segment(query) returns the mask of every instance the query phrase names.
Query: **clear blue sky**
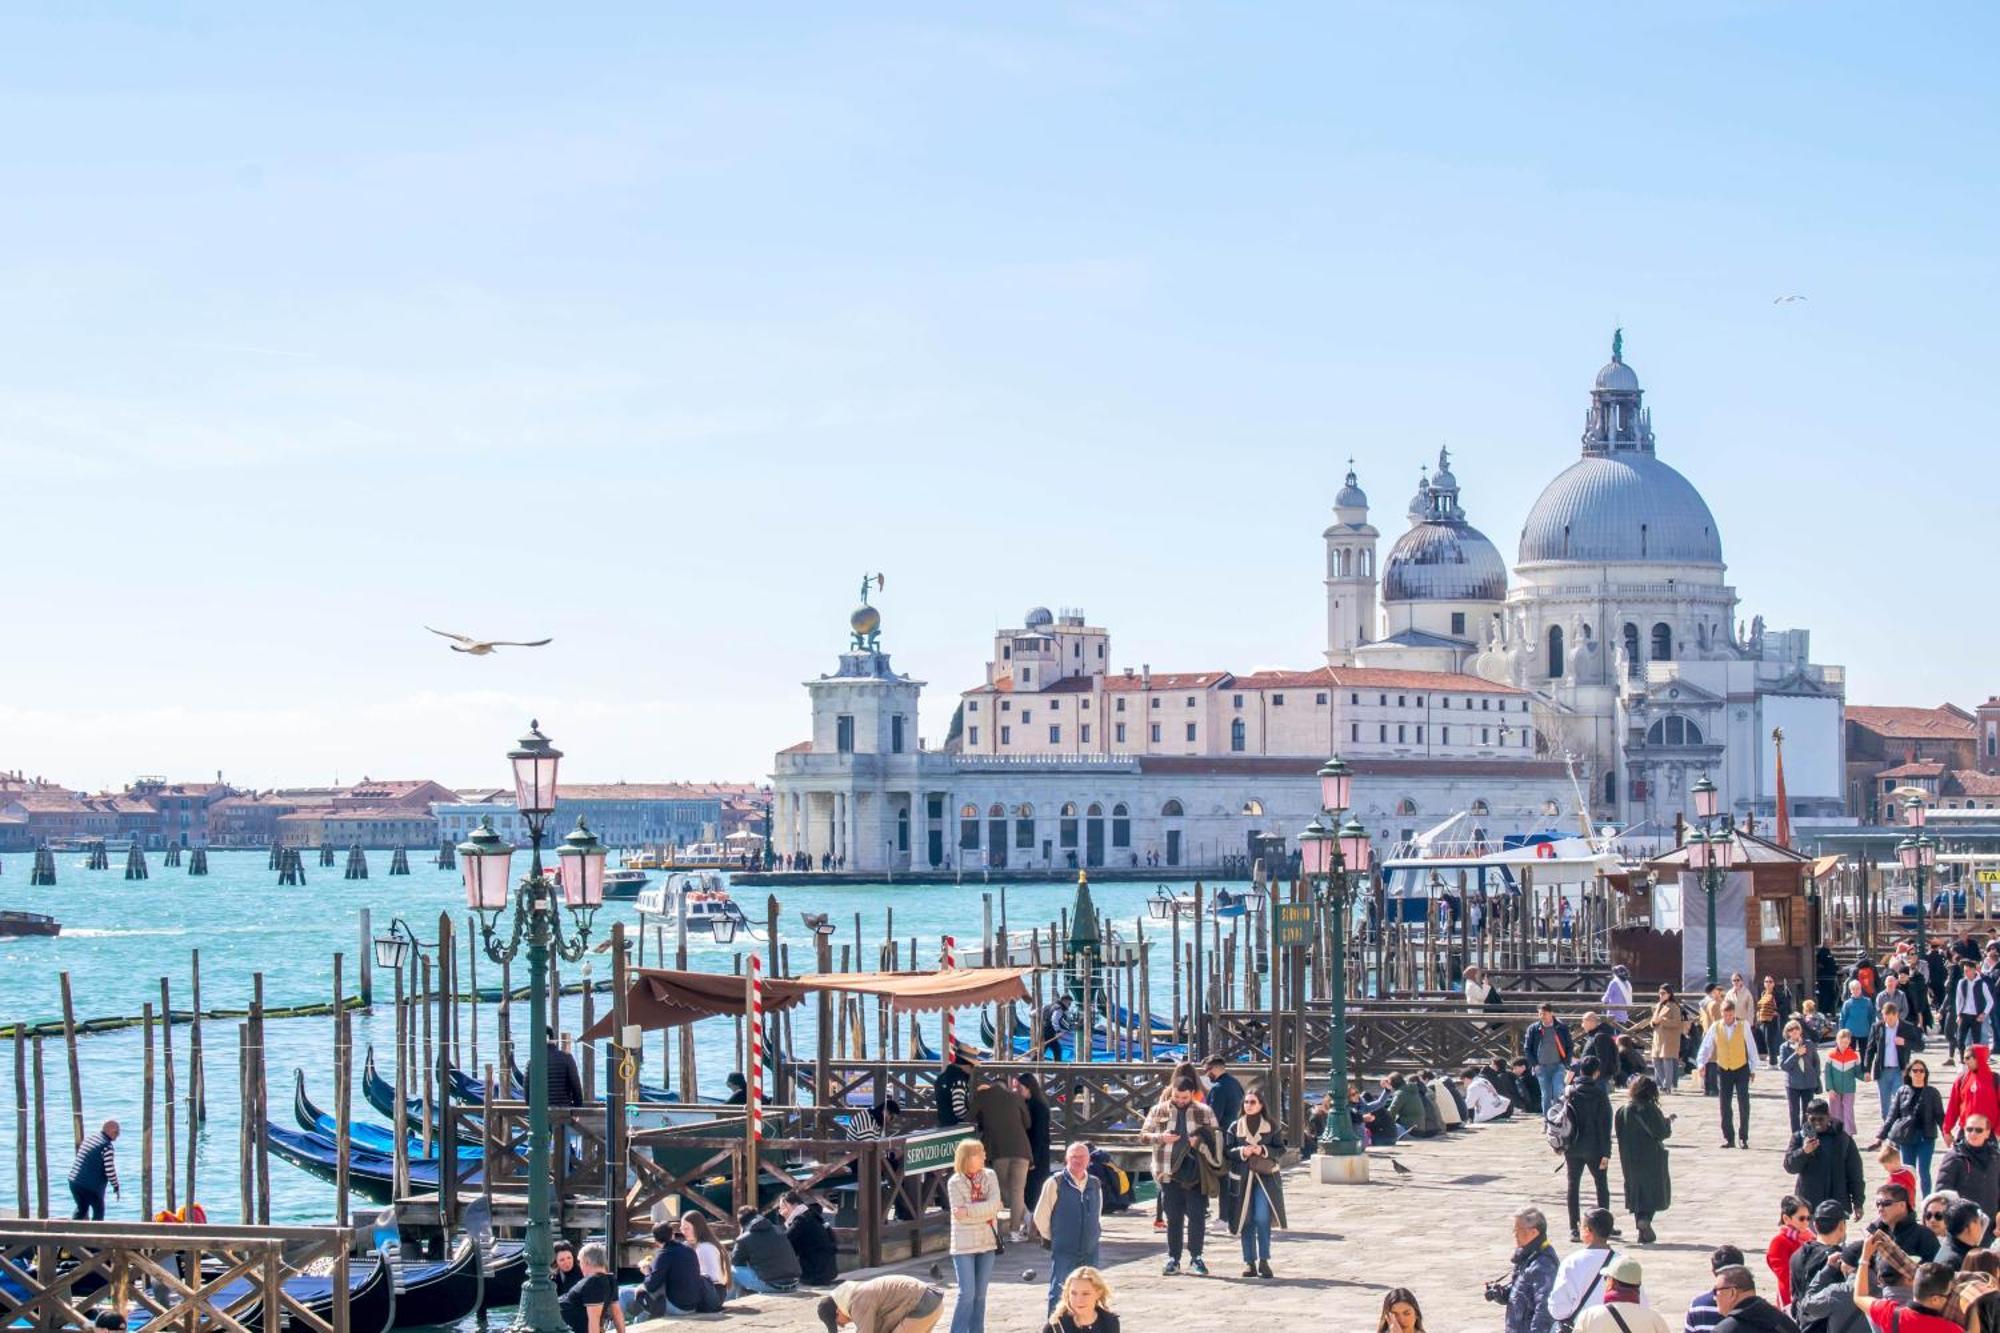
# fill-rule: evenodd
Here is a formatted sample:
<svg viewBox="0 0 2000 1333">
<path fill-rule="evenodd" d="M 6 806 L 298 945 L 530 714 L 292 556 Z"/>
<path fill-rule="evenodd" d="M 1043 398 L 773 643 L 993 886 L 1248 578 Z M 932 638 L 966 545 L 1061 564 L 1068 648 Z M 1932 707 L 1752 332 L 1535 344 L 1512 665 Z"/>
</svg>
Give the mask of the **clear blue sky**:
<svg viewBox="0 0 2000 1333">
<path fill-rule="evenodd" d="M 1350 453 L 1391 537 L 1422 464 L 1449 443 L 1470 516 L 1510 557 L 1533 495 L 1574 456 L 1589 382 L 1620 322 L 1666 457 L 1707 494 L 1746 614 L 1812 628 L 1817 659 L 1848 664 L 1854 702 L 1977 702 L 1998 686 L 1987 608 L 1996 223 L 1992 8 L 1750 4 L 1675 7 L 1104 3 L 1074 6 L 107 5 L 12 8 L 0 23 L 0 460 L 11 642 L 0 677 L 0 763 L 92 785 L 153 771 L 255 782 L 400 775 L 498 781 L 506 744 L 537 713 L 583 777 L 753 776 L 806 729 L 801 680 L 831 668 L 862 570 L 887 571 L 885 647 L 931 687 L 923 731 L 935 742 L 1000 625 L 1035 603 L 1083 606 L 1123 662 L 1172 669 L 1312 665 L 1324 640 L 1319 534 Z M 453 656 L 423 624 L 557 643 L 487 660 Z"/>
</svg>

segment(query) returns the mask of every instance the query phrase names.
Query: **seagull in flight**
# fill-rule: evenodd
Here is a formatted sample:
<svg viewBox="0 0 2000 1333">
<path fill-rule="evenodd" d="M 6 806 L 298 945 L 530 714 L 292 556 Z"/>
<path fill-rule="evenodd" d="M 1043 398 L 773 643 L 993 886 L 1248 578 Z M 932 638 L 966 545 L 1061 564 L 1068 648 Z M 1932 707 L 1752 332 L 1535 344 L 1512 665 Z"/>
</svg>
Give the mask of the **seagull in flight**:
<svg viewBox="0 0 2000 1333">
<path fill-rule="evenodd" d="M 468 636 L 425 626 L 430 632 L 453 640 L 452 651 L 473 655 L 488 655 L 501 646 L 538 647 L 553 642 L 550 638 L 534 641 L 481 641 Z"/>
<path fill-rule="evenodd" d="M 1803 295 L 1794 294 L 1792 295 L 1784 295 L 1773 299 L 1773 304 L 1786 304 L 1806 301 L 1808 298 Z"/>
</svg>

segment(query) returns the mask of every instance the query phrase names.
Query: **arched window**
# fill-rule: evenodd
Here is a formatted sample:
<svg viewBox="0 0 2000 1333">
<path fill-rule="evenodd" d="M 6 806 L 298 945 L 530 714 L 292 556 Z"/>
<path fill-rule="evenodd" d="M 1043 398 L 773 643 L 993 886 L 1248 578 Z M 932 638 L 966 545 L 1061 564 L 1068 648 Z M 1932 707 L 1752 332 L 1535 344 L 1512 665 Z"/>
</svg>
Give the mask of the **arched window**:
<svg viewBox="0 0 2000 1333">
<path fill-rule="evenodd" d="M 1184 813 L 1183 805 L 1178 799 L 1170 799 L 1162 805 L 1161 813 L 1162 817 L 1181 817 Z"/>
<path fill-rule="evenodd" d="M 1247 816 L 1262 816 L 1266 813 L 1262 802 L 1252 797 L 1244 802 L 1241 813 Z"/>
<path fill-rule="evenodd" d="M 1482 799 L 1475 799 L 1469 807 L 1469 814 L 1476 816 L 1485 816 L 1490 814 L 1490 808 L 1488 803 Z"/>
<path fill-rule="evenodd" d="M 1664 622 L 1658 622 L 1651 629 L 1651 658 L 1656 661 L 1672 661 L 1672 631 L 1670 626 Z"/>
<path fill-rule="evenodd" d="M 1034 808 L 1032 804 L 1024 802 L 1017 806 L 1015 812 L 1016 816 L 1020 818 L 1033 818 L 1034 814 Z"/>
<path fill-rule="evenodd" d="M 1078 812 L 1078 806 L 1073 802 L 1065 802 L 1061 808 L 1061 816 L 1065 818 L 1074 818 Z"/>
<path fill-rule="evenodd" d="M 1104 814 L 1100 803 L 1092 802 L 1087 809 L 1087 816 L 1094 818 L 1100 817 Z"/>
<path fill-rule="evenodd" d="M 1400 816 L 1411 816 L 1418 813 L 1418 808 L 1413 799 L 1406 797 L 1398 800 L 1396 807 L 1396 813 Z"/>
<path fill-rule="evenodd" d="M 1114 805 L 1112 812 L 1114 818 L 1124 818 L 1128 816 L 1128 809 L 1125 803 L 1121 802 Z"/>
<path fill-rule="evenodd" d="M 1230 747 L 1232 752 L 1241 752 L 1245 750 L 1247 738 L 1247 730 L 1244 720 L 1240 718 L 1231 720 L 1230 729 Z"/>
<path fill-rule="evenodd" d="M 968 803 L 962 806 L 960 813 L 961 820 L 976 820 L 978 817 L 978 810 L 976 805 Z"/>
<path fill-rule="evenodd" d="M 989 807 L 988 814 L 989 818 L 996 819 L 1003 819 L 1005 816 L 1005 810 L 1002 805 L 995 803 Z"/>
<path fill-rule="evenodd" d="M 1546 817 L 1554 817 L 1560 815 L 1560 804 L 1555 798 L 1548 798 L 1542 804 L 1541 814 Z"/>
<path fill-rule="evenodd" d="M 1653 723 L 1647 732 L 1647 744 L 1668 747 L 1699 746 L 1704 743 L 1703 736 L 1697 724 L 1678 715 L 1670 715 Z"/>
<path fill-rule="evenodd" d="M 1546 674 L 1551 678 L 1560 678 L 1563 674 L 1564 640 L 1563 631 L 1560 626 L 1551 626 L 1548 632 Z"/>
<path fill-rule="evenodd" d="M 1637 625 L 1633 623 L 1626 623 L 1623 627 L 1623 644 L 1628 662 L 1628 675 L 1633 678 L 1641 676 L 1640 634 Z"/>
</svg>

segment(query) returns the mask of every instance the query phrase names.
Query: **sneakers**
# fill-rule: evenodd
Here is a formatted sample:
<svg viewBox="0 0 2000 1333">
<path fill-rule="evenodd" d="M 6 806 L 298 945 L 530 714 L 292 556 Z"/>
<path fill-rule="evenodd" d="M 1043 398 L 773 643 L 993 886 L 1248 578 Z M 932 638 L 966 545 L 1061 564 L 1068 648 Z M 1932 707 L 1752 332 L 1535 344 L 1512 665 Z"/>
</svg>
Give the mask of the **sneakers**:
<svg viewBox="0 0 2000 1333">
<path fill-rule="evenodd" d="M 1270 1279 L 1274 1278 L 1275 1276 L 1268 1260 L 1260 1260 L 1257 1265 L 1258 1274 L 1261 1278 Z"/>
<path fill-rule="evenodd" d="M 1201 1257 L 1195 1255 L 1190 1262 L 1190 1269 L 1193 1274 L 1204 1277 L 1209 1275 L 1209 1271 Z"/>
<path fill-rule="evenodd" d="M 1181 1271 L 1181 1266 L 1179 1260 L 1170 1258 L 1165 1264 L 1162 1271 L 1162 1276 L 1169 1276 L 1178 1275 Z"/>
</svg>

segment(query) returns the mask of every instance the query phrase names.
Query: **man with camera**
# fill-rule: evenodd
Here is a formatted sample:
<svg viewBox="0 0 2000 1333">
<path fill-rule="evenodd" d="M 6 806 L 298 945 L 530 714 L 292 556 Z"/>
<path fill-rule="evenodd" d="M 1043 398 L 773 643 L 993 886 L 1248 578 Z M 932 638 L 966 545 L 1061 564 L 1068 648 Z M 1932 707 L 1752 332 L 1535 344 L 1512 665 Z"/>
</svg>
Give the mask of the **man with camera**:
<svg viewBox="0 0 2000 1333">
<path fill-rule="evenodd" d="M 1515 1213 L 1512 1224 L 1515 1249 L 1509 1273 L 1484 1285 L 1485 1300 L 1506 1306 L 1505 1333 L 1553 1333 L 1554 1319 L 1548 1308 L 1548 1297 L 1553 1287 L 1559 1259 L 1549 1239 L 1547 1218 L 1541 1210 L 1530 1206 Z"/>
<path fill-rule="evenodd" d="M 1856 1220 L 1861 1216 L 1865 1192 L 1859 1149 L 1852 1136 L 1831 1116 L 1829 1102 L 1823 1097 L 1814 1097 L 1807 1105 L 1804 1120 L 1798 1133 L 1792 1136 L 1783 1160 L 1784 1169 L 1796 1176 L 1796 1194 L 1809 1209 L 1816 1209 L 1819 1204 L 1829 1200 L 1840 1203 Z"/>
</svg>

